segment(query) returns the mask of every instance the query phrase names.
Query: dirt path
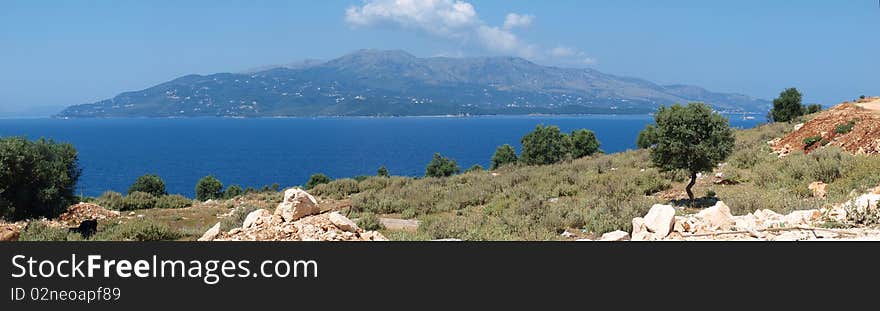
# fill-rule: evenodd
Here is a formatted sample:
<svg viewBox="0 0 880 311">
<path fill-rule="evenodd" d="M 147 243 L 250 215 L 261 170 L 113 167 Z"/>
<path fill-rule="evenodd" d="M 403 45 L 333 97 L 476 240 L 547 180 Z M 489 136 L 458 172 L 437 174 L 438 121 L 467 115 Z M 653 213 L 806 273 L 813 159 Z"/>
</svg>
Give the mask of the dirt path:
<svg viewBox="0 0 880 311">
<path fill-rule="evenodd" d="M 385 218 L 378 218 L 383 227 L 389 230 L 406 231 L 416 231 L 419 225 L 419 221 L 414 219 L 407 219 Z"/>
</svg>

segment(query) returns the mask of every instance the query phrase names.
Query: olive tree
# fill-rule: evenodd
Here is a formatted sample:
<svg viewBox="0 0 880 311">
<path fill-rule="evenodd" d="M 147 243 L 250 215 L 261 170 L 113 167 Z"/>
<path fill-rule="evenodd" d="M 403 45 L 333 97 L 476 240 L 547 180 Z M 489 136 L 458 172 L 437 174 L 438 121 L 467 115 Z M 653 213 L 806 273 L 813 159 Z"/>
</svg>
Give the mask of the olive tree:
<svg viewBox="0 0 880 311">
<path fill-rule="evenodd" d="M 505 144 L 498 147 L 492 157 L 490 169 L 494 170 L 501 167 L 505 165 L 516 163 L 518 161 L 515 149 L 509 144 Z"/>
<path fill-rule="evenodd" d="M 726 118 L 715 112 L 707 105 L 700 103 L 691 103 L 686 106 L 676 104 L 669 107 L 661 107 L 655 115 L 655 124 L 652 137 L 653 143 L 650 147 L 650 157 L 654 165 L 664 171 L 685 170 L 690 174 L 690 180 L 686 187 L 686 191 L 691 202 L 695 199 L 692 190 L 699 172 L 710 171 L 732 153 L 735 138 Z"/>
<path fill-rule="evenodd" d="M 77 152 L 71 144 L 63 143 L 56 143 L 52 140 L 40 139 L 33 142 L 21 137 L 0 138 L 0 216 L 12 220 L 18 220 L 37 217 L 56 217 L 70 205 L 76 202 L 75 186 L 81 174 L 78 164 Z"/>
</svg>

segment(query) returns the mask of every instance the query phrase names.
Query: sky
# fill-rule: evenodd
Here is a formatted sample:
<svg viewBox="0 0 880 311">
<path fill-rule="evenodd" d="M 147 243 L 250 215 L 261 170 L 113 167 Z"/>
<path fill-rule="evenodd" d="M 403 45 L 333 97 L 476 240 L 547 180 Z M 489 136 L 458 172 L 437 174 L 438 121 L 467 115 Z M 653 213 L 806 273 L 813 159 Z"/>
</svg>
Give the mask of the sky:
<svg viewBox="0 0 880 311">
<path fill-rule="evenodd" d="M 204 1 L 122 0 L 66 1 L 0 0 L 0 116 L 49 115 L 69 105 L 95 102 L 128 91 L 143 89 L 184 75 L 244 71 L 252 68 L 307 59 L 329 60 L 362 48 L 405 50 L 417 56 L 519 56 L 544 65 L 591 68 L 611 74 L 643 78 L 660 84 L 694 84 L 714 91 L 739 93 L 772 100 L 786 87 L 796 87 L 804 93 L 804 102 L 831 105 L 863 95 L 880 95 L 880 3 L 876 0 L 824 0 L 652 1 L 600 0 L 508 1 L 452 0 Z"/>
</svg>

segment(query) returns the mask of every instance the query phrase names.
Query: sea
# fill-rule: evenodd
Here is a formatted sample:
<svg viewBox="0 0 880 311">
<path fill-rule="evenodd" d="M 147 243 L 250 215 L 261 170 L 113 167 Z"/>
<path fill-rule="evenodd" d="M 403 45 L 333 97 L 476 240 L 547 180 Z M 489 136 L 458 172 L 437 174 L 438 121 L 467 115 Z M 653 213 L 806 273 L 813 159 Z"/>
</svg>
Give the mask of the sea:
<svg viewBox="0 0 880 311">
<path fill-rule="evenodd" d="M 423 176 L 426 165 L 436 151 L 455 160 L 463 170 L 475 164 L 488 167 L 495 148 L 503 144 L 510 144 L 520 151 L 520 138 L 540 124 L 558 126 L 565 132 L 585 128 L 595 132 L 600 142 L 600 148 L 607 153 L 619 152 L 634 148 L 638 132 L 654 120 L 651 115 L 580 115 L 573 116 L 382 117 L 258 118 L 178 118 L 59 119 L 45 118 L 19 119 L 0 119 L 0 136 L 24 136 L 30 139 L 43 137 L 73 144 L 77 150 L 82 174 L 77 187 L 77 194 L 95 197 L 108 190 L 124 193 L 137 177 L 146 173 L 156 174 L 163 178 L 168 192 L 193 197 L 196 181 L 207 175 L 213 175 L 226 185 L 236 184 L 258 188 L 276 183 L 283 187 L 305 184 L 311 174 L 322 173 L 334 178 L 374 175 L 380 166 L 386 166 L 392 175 Z M 728 115 L 732 127 L 749 128 L 763 122 L 763 118 L 751 118 L 740 115 Z"/>
</svg>

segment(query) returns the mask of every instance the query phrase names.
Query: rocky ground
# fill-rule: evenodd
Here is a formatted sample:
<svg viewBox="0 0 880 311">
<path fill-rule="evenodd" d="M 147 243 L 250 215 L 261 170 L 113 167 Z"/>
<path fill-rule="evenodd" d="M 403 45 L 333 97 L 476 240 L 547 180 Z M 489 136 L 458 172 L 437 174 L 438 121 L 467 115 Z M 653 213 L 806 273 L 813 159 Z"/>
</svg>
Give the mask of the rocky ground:
<svg viewBox="0 0 880 311">
<path fill-rule="evenodd" d="M 796 150 L 810 151 L 825 146 L 838 146 L 845 150 L 858 154 L 880 154 L 880 97 L 871 97 L 851 102 L 845 102 L 820 113 L 807 122 L 797 125 L 794 131 L 783 137 L 774 140 L 769 143 L 780 156 L 785 156 Z M 850 124 L 854 125 L 849 132 L 843 133 L 835 132 L 838 126 Z M 821 137 L 820 141 L 806 147 L 804 140 L 811 137 Z"/>
</svg>

